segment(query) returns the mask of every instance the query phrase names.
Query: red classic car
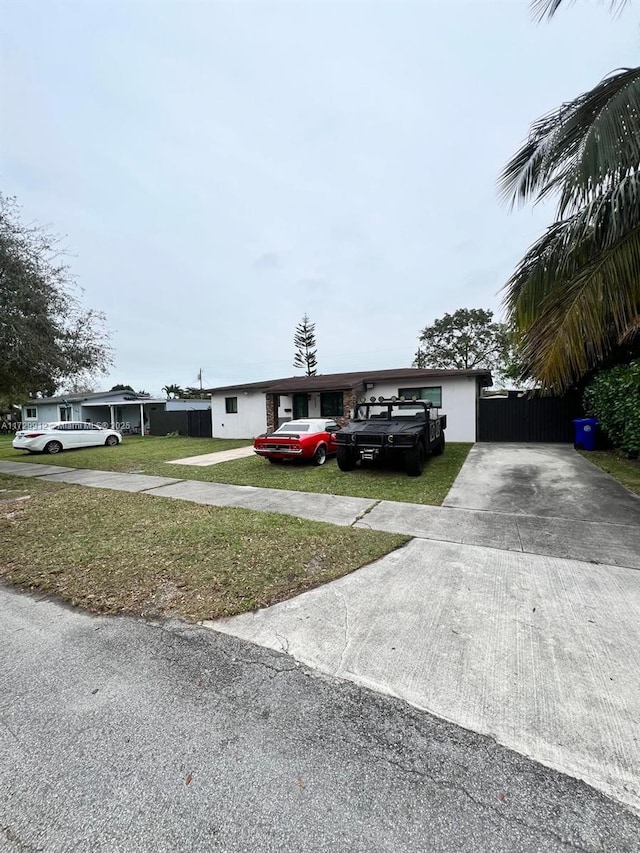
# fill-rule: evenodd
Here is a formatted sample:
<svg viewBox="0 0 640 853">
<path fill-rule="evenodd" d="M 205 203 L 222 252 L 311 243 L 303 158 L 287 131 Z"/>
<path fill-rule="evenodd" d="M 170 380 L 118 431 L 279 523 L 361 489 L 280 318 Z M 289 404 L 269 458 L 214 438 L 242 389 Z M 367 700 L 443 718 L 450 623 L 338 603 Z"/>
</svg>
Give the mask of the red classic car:
<svg viewBox="0 0 640 853">
<path fill-rule="evenodd" d="M 286 460 L 301 459 L 311 461 L 316 465 L 323 465 L 329 455 L 336 453 L 337 447 L 335 434 L 341 428 L 334 420 L 307 418 L 291 421 L 283 424 L 274 432 L 260 435 L 254 441 L 254 452 L 272 463 L 278 463 Z"/>
</svg>

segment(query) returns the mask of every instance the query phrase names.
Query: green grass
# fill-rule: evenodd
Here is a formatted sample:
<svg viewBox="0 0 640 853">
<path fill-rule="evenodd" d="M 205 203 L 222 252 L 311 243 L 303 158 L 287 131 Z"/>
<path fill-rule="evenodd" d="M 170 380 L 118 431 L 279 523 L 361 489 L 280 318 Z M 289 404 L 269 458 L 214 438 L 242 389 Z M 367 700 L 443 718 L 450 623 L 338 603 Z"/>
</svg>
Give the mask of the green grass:
<svg viewBox="0 0 640 853">
<path fill-rule="evenodd" d="M 355 570 L 406 543 L 408 537 L 363 529 L 346 528 L 269 513 L 205 506 L 163 498 L 52 483 L 0 474 L 0 577 L 23 588 L 39 590 L 95 612 L 133 614 L 153 618 L 172 616 L 196 621 L 236 614 L 275 603 Z"/>
<path fill-rule="evenodd" d="M 13 449 L 11 443 L 13 436 L 0 436 L 0 459 L 6 459 L 36 463 L 55 464 L 67 467 L 86 468 L 124 472 L 129 472 L 145 466 L 151 466 L 172 459 L 181 458 L 232 449 L 253 444 L 248 440 L 203 439 L 183 437 L 126 436 L 121 444 L 114 448 L 98 447 L 66 451 L 54 457 L 46 454 L 33 454 Z"/>
<path fill-rule="evenodd" d="M 640 460 L 628 459 L 617 450 L 604 451 L 583 452 L 582 456 L 612 476 L 633 493 L 640 495 Z"/>
<path fill-rule="evenodd" d="M 407 477 L 403 470 L 385 470 L 373 466 L 346 473 L 339 471 L 334 458 L 321 467 L 303 464 L 270 465 L 266 460 L 253 456 L 248 458 L 206 467 L 183 466 L 167 464 L 168 460 L 250 445 L 251 441 L 157 437 L 126 437 L 119 447 L 67 451 L 54 457 L 17 451 L 12 448 L 9 439 L 0 439 L 0 459 L 51 464 L 72 467 L 125 472 L 133 472 L 187 479 L 300 491 L 438 505 L 444 500 L 469 451 L 471 444 L 448 443 L 444 455 L 427 459 L 423 475 L 417 478 Z"/>
</svg>

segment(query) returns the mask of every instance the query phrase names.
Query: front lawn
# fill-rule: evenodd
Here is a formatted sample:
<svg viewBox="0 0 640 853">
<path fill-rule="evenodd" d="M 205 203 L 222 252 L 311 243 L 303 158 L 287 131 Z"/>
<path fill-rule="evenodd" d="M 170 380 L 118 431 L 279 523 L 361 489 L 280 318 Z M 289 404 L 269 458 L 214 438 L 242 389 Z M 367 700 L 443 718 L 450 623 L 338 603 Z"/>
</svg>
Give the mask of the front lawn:
<svg viewBox="0 0 640 853">
<path fill-rule="evenodd" d="M 169 460 L 233 449 L 253 444 L 248 440 L 233 440 L 183 437 L 125 436 L 122 443 L 114 448 L 101 447 L 72 450 L 53 456 L 37 453 L 31 454 L 13 449 L 11 443 L 13 436 L 2 435 L 0 439 L 0 459 L 59 465 L 64 467 L 129 472 L 145 467 L 145 473 L 151 473 L 148 467 Z"/>
<path fill-rule="evenodd" d="M 627 459 L 621 452 L 614 450 L 603 451 L 581 452 L 585 458 L 612 476 L 628 489 L 640 496 L 640 460 Z"/>
<path fill-rule="evenodd" d="M 387 469 L 372 465 L 346 473 L 339 470 L 334 458 L 321 467 L 288 463 L 280 465 L 273 465 L 256 456 L 214 466 L 217 470 L 208 469 L 211 473 L 211 479 L 224 483 L 340 495 L 425 504 L 440 505 L 448 493 L 470 449 L 470 444 L 449 444 L 441 457 L 428 457 L 422 477 L 408 477 L 402 469 Z M 189 475 L 184 468 L 180 468 L 181 473 L 176 475 L 186 479 Z"/>
<path fill-rule="evenodd" d="M 67 451 L 54 457 L 36 454 L 31 455 L 13 449 L 9 440 L 0 441 L 0 459 L 51 464 L 70 467 L 149 474 L 175 478 L 348 496 L 436 505 L 440 505 L 449 491 L 470 449 L 471 444 L 448 443 L 444 455 L 437 457 L 428 457 L 423 475 L 416 478 L 408 477 L 403 470 L 385 470 L 373 466 L 347 473 L 341 472 L 333 458 L 323 466 L 293 464 L 273 465 L 256 456 L 205 467 L 170 465 L 168 460 L 203 454 L 253 444 L 249 441 L 148 436 L 144 437 L 126 437 L 121 445 L 113 448 L 101 448 Z"/>
<path fill-rule="evenodd" d="M 409 540 L 406 536 L 338 526 L 242 509 L 212 507 L 139 494 L 109 491 L 0 475 L 0 577 L 23 588 L 51 594 L 95 612 L 132 614 L 153 618 L 172 616 L 197 621 L 235 614 L 274 604 L 348 573 L 392 551 Z"/>
</svg>

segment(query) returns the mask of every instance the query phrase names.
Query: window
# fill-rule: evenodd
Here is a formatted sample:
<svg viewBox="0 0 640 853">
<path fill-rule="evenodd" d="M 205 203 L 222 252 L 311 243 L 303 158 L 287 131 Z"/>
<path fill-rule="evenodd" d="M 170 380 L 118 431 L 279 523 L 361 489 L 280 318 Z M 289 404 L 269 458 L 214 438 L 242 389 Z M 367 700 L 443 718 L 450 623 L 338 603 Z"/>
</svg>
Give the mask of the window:
<svg viewBox="0 0 640 853">
<path fill-rule="evenodd" d="M 326 392 L 321 394 L 321 417 L 338 417 L 343 416 L 343 396 L 342 392 Z"/>
<path fill-rule="evenodd" d="M 27 420 L 32 420 L 30 419 L 36 420 L 37 418 L 37 408 L 35 407 L 27 407 L 26 410 L 26 415 L 25 415 Z"/>
<path fill-rule="evenodd" d="M 70 406 L 65 405 L 59 407 L 59 412 L 60 418 L 59 416 L 60 421 L 70 421 L 72 418 L 72 411 Z"/>
<path fill-rule="evenodd" d="M 404 396 L 405 398 L 410 400 L 414 396 L 421 400 L 430 401 L 434 407 L 440 408 L 442 405 L 442 387 L 424 387 L 422 388 L 400 388 L 398 391 L 398 396 Z"/>
<path fill-rule="evenodd" d="M 225 413 L 238 413 L 238 397 L 225 397 Z"/>
</svg>

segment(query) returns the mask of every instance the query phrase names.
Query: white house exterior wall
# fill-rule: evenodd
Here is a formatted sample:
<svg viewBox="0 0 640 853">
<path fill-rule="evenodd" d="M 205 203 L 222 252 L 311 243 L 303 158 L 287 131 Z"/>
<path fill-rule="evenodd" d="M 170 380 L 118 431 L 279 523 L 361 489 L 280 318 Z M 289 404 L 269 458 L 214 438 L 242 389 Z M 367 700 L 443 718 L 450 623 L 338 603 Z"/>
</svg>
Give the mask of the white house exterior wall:
<svg viewBox="0 0 640 853">
<path fill-rule="evenodd" d="M 266 400 L 264 392 L 244 392 L 240 389 L 226 391 L 218 395 L 213 395 L 211 407 L 212 419 L 212 435 L 217 438 L 254 438 L 266 430 Z M 236 397 L 238 412 L 231 414 L 225 411 L 225 401 L 226 397 Z"/>
<path fill-rule="evenodd" d="M 253 438 L 266 430 L 266 401 L 264 392 L 250 391 L 245 394 L 239 389 L 226 391 L 219 396 L 215 394 L 212 399 L 212 416 L 213 436 L 223 438 Z M 478 392 L 476 376 L 461 376 L 436 378 L 429 381 L 429 387 L 442 387 L 442 413 L 447 415 L 446 440 L 456 442 L 476 442 L 476 405 Z M 396 396 L 400 387 L 397 383 L 379 382 L 361 393 L 367 397 Z M 280 395 L 278 414 L 279 422 L 293 418 L 293 395 Z M 311 392 L 309 396 L 309 417 L 320 417 L 320 392 Z M 238 401 L 238 414 L 226 414 L 225 409 L 225 397 L 235 397 Z"/>
<path fill-rule="evenodd" d="M 476 442 L 476 414 L 477 382 L 475 376 L 462 376 L 453 378 L 445 377 L 438 379 L 429 380 L 429 387 L 442 387 L 442 402 L 441 413 L 447 416 L 446 440 L 454 442 Z M 375 384 L 364 392 L 363 396 L 387 397 L 398 395 L 399 387 L 397 383 L 393 384 L 386 382 Z M 401 387 L 407 387 L 404 383 Z"/>
</svg>

